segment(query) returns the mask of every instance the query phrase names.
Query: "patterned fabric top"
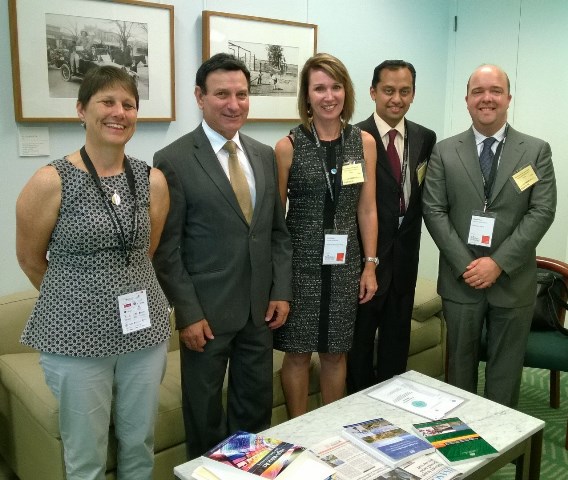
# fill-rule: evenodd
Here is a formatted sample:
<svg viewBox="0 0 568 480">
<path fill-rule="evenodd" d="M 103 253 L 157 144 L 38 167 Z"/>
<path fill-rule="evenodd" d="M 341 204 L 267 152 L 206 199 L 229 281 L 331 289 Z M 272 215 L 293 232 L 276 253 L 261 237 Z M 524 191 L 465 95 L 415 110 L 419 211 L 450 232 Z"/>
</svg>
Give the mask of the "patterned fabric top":
<svg viewBox="0 0 568 480">
<path fill-rule="evenodd" d="M 22 343 L 45 352 L 74 356 L 97 357 L 115 355 L 143 349 L 164 342 L 170 335 L 168 303 L 158 283 L 148 255 L 150 232 L 149 205 L 149 186 L 147 165 L 140 160 L 129 158 L 134 174 L 138 207 L 137 228 L 133 230 L 134 198 L 129 189 L 125 173 L 110 177 L 101 177 L 103 188 L 109 199 L 116 190 L 122 201 L 113 207 L 124 233 L 130 256 L 128 264 L 120 238 L 120 229 L 107 210 L 100 191 L 89 173 L 77 168 L 66 159 L 59 159 L 49 164 L 56 168 L 62 182 L 62 195 L 59 216 L 50 240 L 48 267 L 41 286 L 38 300 L 22 335 Z M 117 296 L 142 289 L 146 290 L 150 314 L 151 327 L 123 335 Z"/>
<path fill-rule="evenodd" d="M 358 300 L 357 296 L 361 269 L 361 259 L 357 231 L 357 208 L 363 183 L 340 186 L 340 179 L 332 180 L 331 170 L 336 169 L 339 175 L 346 164 L 365 164 L 360 130 L 357 126 L 346 125 L 343 138 L 328 142 L 322 141 L 318 148 L 313 134 L 302 126 L 293 129 L 294 151 L 288 178 L 288 193 L 289 207 L 286 221 L 292 239 L 293 251 L 292 263 L 293 269 L 293 297 L 287 322 L 274 332 L 274 345 L 276 349 L 289 352 L 322 352 L 339 353 L 346 352 L 351 348 L 354 325 Z M 327 229 L 335 228 L 348 236 L 345 265 L 322 265 L 324 238 Z M 329 172 L 330 184 L 335 192 L 337 204 L 334 208 L 324 170 Z"/>
</svg>

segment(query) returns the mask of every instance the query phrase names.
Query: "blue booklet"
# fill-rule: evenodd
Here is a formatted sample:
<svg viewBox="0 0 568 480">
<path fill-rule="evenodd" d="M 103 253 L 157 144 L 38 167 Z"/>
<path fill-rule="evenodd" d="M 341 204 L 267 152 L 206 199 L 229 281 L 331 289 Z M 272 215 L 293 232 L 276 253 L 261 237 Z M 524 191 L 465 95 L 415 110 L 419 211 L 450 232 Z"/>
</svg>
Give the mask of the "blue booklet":
<svg viewBox="0 0 568 480">
<path fill-rule="evenodd" d="M 406 431 L 386 420 L 382 418 L 377 418 L 354 424 L 344 426 L 342 430 L 342 435 L 358 447 L 373 455 L 380 460 L 391 466 L 396 467 L 412 459 L 435 451 L 435 448 L 428 442 Z"/>
</svg>

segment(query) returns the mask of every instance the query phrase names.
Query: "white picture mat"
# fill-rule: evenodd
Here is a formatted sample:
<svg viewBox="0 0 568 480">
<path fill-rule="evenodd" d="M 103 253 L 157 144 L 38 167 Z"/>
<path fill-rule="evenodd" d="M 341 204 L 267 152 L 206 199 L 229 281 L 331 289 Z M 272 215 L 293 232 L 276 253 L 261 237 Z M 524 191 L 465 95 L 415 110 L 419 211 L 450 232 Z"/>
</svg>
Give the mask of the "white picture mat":
<svg viewBox="0 0 568 480">
<path fill-rule="evenodd" d="M 314 54 L 314 28 L 294 25 L 211 15 L 209 19 L 209 26 L 210 56 L 223 52 L 228 53 L 228 40 L 279 45 L 298 48 L 298 82 L 300 77 L 300 73 L 305 61 Z M 251 96 L 250 101 L 249 119 L 299 119 L 297 107 L 297 97 L 285 96 L 260 96 Z"/>
<path fill-rule="evenodd" d="M 17 0 L 17 18 L 20 82 L 22 102 L 22 117 L 27 118 L 53 118 L 76 117 L 75 111 L 76 99 L 66 98 L 54 98 L 49 96 L 48 73 L 45 60 L 47 47 L 45 13 L 146 23 L 148 28 L 149 99 L 140 101 L 140 109 L 139 118 L 150 118 L 171 117 L 172 91 L 170 73 L 171 69 L 170 46 L 170 10 L 166 9 L 96 0 L 60 0 L 56 2 L 44 2 Z"/>
</svg>

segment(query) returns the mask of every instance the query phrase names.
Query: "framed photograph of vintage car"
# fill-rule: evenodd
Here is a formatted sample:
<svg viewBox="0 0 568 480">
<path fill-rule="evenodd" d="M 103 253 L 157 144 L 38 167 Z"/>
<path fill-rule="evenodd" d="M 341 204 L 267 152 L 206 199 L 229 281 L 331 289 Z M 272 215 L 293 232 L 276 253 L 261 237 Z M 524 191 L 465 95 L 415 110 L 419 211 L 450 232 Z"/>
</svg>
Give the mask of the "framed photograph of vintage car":
<svg viewBox="0 0 568 480">
<path fill-rule="evenodd" d="M 19 122 L 61 122 L 78 121 L 75 108 L 79 88 L 86 71 L 98 65 L 113 65 L 125 70 L 136 82 L 140 97 L 139 121 L 175 121 L 174 15 L 173 6 L 133 0 L 60 0 L 56 2 L 31 0 L 8 0 L 11 44 L 15 118 Z"/>
<path fill-rule="evenodd" d="M 265 18 L 209 11 L 202 11 L 203 60 L 217 53 L 224 52 L 232 54 L 243 61 L 251 72 L 251 88 L 250 109 L 248 119 L 252 121 L 295 121 L 299 119 L 297 108 L 297 98 L 299 87 L 299 73 L 306 60 L 315 54 L 317 45 L 317 25 Z"/>
</svg>

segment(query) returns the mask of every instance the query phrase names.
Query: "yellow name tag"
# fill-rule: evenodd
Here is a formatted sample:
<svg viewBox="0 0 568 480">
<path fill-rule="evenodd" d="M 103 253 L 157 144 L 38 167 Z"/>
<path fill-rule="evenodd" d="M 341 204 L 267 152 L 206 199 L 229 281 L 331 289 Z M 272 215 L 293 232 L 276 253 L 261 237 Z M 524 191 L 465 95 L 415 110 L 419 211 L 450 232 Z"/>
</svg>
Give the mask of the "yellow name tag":
<svg viewBox="0 0 568 480">
<path fill-rule="evenodd" d="M 422 162 L 418 168 L 417 171 L 417 175 L 418 185 L 421 185 L 424 179 L 426 173 L 427 167 L 427 162 Z"/>
<path fill-rule="evenodd" d="M 364 182 L 364 175 L 362 165 L 361 163 L 356 163 L 352 164 L 347 164 L 343 165 L 342 170 L 342 184 L 347 185 Z"/>
<path fill-rule="evenodd" d="M 528 165 L 515 173 L 512 177 L 515 183 L 521 192 L 522 192 L 539 181 L 538 177 L 535 172 L 531 165 Z"/>
</svg>

